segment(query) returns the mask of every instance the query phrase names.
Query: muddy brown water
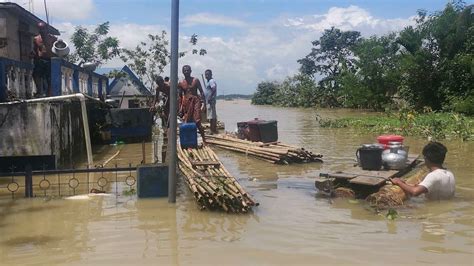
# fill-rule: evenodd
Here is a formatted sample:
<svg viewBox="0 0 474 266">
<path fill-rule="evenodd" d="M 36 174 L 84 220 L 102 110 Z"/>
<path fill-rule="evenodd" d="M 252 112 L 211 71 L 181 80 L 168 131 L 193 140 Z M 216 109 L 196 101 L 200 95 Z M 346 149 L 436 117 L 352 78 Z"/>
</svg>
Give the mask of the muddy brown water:
<svg viewBox="0 0 474 266">
<path fill-rule="evenodd" d="M 234 130 L 237 121 L 248 120 L 255 117 L 278 120 L 280 140 L 323 154 L 326 162 L 302 165 L 276 166 L 230 152 L 216 149 L 225 166 L 254 197 L 261 205 L 247 215 L 232 215 L 198 210 L 186 187 L 179 186 L 177 204 L 168 204 L 166 199 L 138 199 L 134 196 L 98 196 L 88 200 L 36 199 L 0 199 L 0 265 L 21 265 L 25 264 L 54 265 L 59 264 L 78 265 L 127 264 L 183 265 L 192 264 L 217 265 L 280 264 L 288 265 L 303 264 L 419 264 L 474 265 L 474 169 L 474 142 L 444 141 L 449 150 L 446 165 L 456 174 L 456 199 L 442 202 L 427 202 L 420 198 L 409 200 L 408 207 L 399 210 L 400 217 L 393 221 L 373 212 L 363 202 L 318 197 L 314 188 L 314 179 L 319 173 L 341 168 L 354 162 L 354 152 L 360 144 L 374 142 L 376 134 L 362 133 L 348 129 L 325 129 L 318 127 L 314 110 L 255 106 L 250 105 L 248 101 L 219 101 L 218 116 L 226 125 L 227 130 Z M 141 144 L 126 144 L 113 162 L 141 161 Z M 345 110 L 318 110 L 321 117 L 341 117 L 349 114 L 370 115 L 374 114 Z M 412 152 L 419 152 L 426 141 L 419 138 L 407 138 L 405 142 Z M 104 160 L 116 152 L 116 148 L 102 147 L 96 155 L 96 161 Z"/>
</svg>

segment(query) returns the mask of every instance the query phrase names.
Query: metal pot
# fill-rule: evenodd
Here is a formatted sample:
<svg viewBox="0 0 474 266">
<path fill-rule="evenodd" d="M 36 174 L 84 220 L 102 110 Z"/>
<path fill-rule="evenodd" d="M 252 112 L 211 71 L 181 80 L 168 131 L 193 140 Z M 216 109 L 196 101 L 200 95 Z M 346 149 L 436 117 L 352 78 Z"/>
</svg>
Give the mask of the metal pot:
<svg viewBox="0 0 474 266">
<path fill-rule="evenodd" d="M 408 153 L 405 147 L 399 142 L 393 143 L 395 142 L 390 142 L 388 148 L 390 149 L 386 149 L 382 154 L 382 159 L 384 167 L 384 168 L 392 170 L 400 170 L 406 167 L 408 157 Z"/>
<path fill-rule="evenodd" d="M 97 69 L 98 63 L 91 62 L 87 62 L 83 64 L 82 67 L 88 71 L 92 71 L 91 72 L 95 71 L 96 67 Z"/>
<path fill-rule="evenodd" d="M 63 40 L 59 39 L 53 43 L 52 52 L 58 56 L 59 57 L 64 57 L 68 55 L 70 51 L 69 45 L 65 42 Z"/>
</svg>

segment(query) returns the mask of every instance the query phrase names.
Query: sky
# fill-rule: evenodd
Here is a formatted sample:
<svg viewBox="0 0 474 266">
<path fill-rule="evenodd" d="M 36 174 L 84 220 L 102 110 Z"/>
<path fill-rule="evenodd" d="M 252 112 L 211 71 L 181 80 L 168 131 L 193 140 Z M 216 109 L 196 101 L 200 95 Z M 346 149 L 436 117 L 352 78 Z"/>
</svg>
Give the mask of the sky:
<svg viewBox="0 0 474 266">
<path fill-rule="evenodd" d="M 212 69 L 218 86 L 218 94 L 252 94 L 260 81 L 281 81 L 286 77 L 297 73 L 299 65 L 296 61 L 309 53 L 312 46 L 310 42 L 319 38 L 324 30 L 333 26 L 345 30 L 358 30 L 364 36 L 379 35 L 400 30 L 409 25 L 413 25 L 417 10 L 422 9 L 432 12 L 442 10 L 448 2 L 447 0 L 361 0 L 355 1 L 336 0 L 180 0 L 180 51 L 190 50 L 189 37 L 193 34 L 198 34 L 198 48 L 205 48 L 209 54 L 204 56 L 188 55 L 179 60 L 179 70 L 184 63 L 191 65 L 194 77 L 199 77 L 207 69 Z M 68 41 L 75 27 L 79 25 L 91 28 L 108 20 L 111 26 L 110 35 L 118 38 L 121 47 L 132 48 L 145 39 L 148 34 L 156 34 L 164 30 L 170 33 L 171 0 L 46 0 L 51 24 L 61 32 L 61 38 Z M 45 20 L 43 0 L 32 0 L 33 5 L 27 0 L 9 0 L 17 3 Z M 103 67 L 120 68 L 125 64 L 119 59 L 114 59 L 105 63 Z M 465 1 L 470 5 L 474 1 Z"/>
</svg>

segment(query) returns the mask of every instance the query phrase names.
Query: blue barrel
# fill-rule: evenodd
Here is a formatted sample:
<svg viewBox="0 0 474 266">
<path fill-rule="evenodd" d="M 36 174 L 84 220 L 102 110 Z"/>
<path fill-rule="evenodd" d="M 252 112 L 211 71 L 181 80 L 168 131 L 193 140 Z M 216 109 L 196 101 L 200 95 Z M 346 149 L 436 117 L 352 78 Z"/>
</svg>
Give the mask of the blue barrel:
<svg viewBox="0 0 474 266">
<path fill-rule="evenodd" d="M 197 148 L 197 127 L 195 123 L 182 123 L 179 128 L 180 144 L 182 148 Z"/>
</svg>

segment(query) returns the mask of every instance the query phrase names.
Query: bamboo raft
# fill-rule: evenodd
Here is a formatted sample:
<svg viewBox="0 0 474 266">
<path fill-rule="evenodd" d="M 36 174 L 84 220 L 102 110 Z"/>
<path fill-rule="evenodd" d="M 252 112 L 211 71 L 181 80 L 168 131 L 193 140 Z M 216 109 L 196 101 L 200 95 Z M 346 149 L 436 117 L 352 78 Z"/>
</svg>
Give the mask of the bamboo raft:
<svg viewBox="0 0 474 266">
<path fill-rule="evenodd" d="M 197 201 L 201 209 L 218 210 L 235 213 L 245 213 L 251 210 L 252 206 L 256 206 L 260 205 L 252 199 L 252 198 L 242 187 L 236 180 L 225 168 L 215 153 L 208 146 L 204 146 L 196 149 L 182 149 L 178 146 L 178 157 L 179 161 L 178 165 L 185 178 L 186 183 Z"/>
<path fill-rule="evenodd" d="M 242 153 L 274 164 L 282 164 L 299 163 L 318 162 L 322 162 L 322 154 L 315 154 L 302 148 L 292 146 L 278 142 L 266 143 L 243 140 L 228 134 L 224 135 L 206 135 L 206 142 L 220 148 Z"/>
<path fill-rule="evenodd" d="M 334 197 L 351 198 L 360 198 L 364 199 L 372 206 L 378 209 L 382 209 L 401 206 L 408 197 L 402 189 L 390 182 L 390 178 L 398 177 L 406 180 L 410 184 L 417 184 L 426 176 L 427 170 L 424 164 L 419 160 L 417 155 L 409 155 L 406 167 L 400 170 L 387 170 L 373 171 L 363 170 L 357 166 L 347 168 L 342 171 L 332 172 L 325 174 L 320 174 L 320 178 L 315 179 L 315 185 L 319 192 L 328 196 Z"/>
</svg>

